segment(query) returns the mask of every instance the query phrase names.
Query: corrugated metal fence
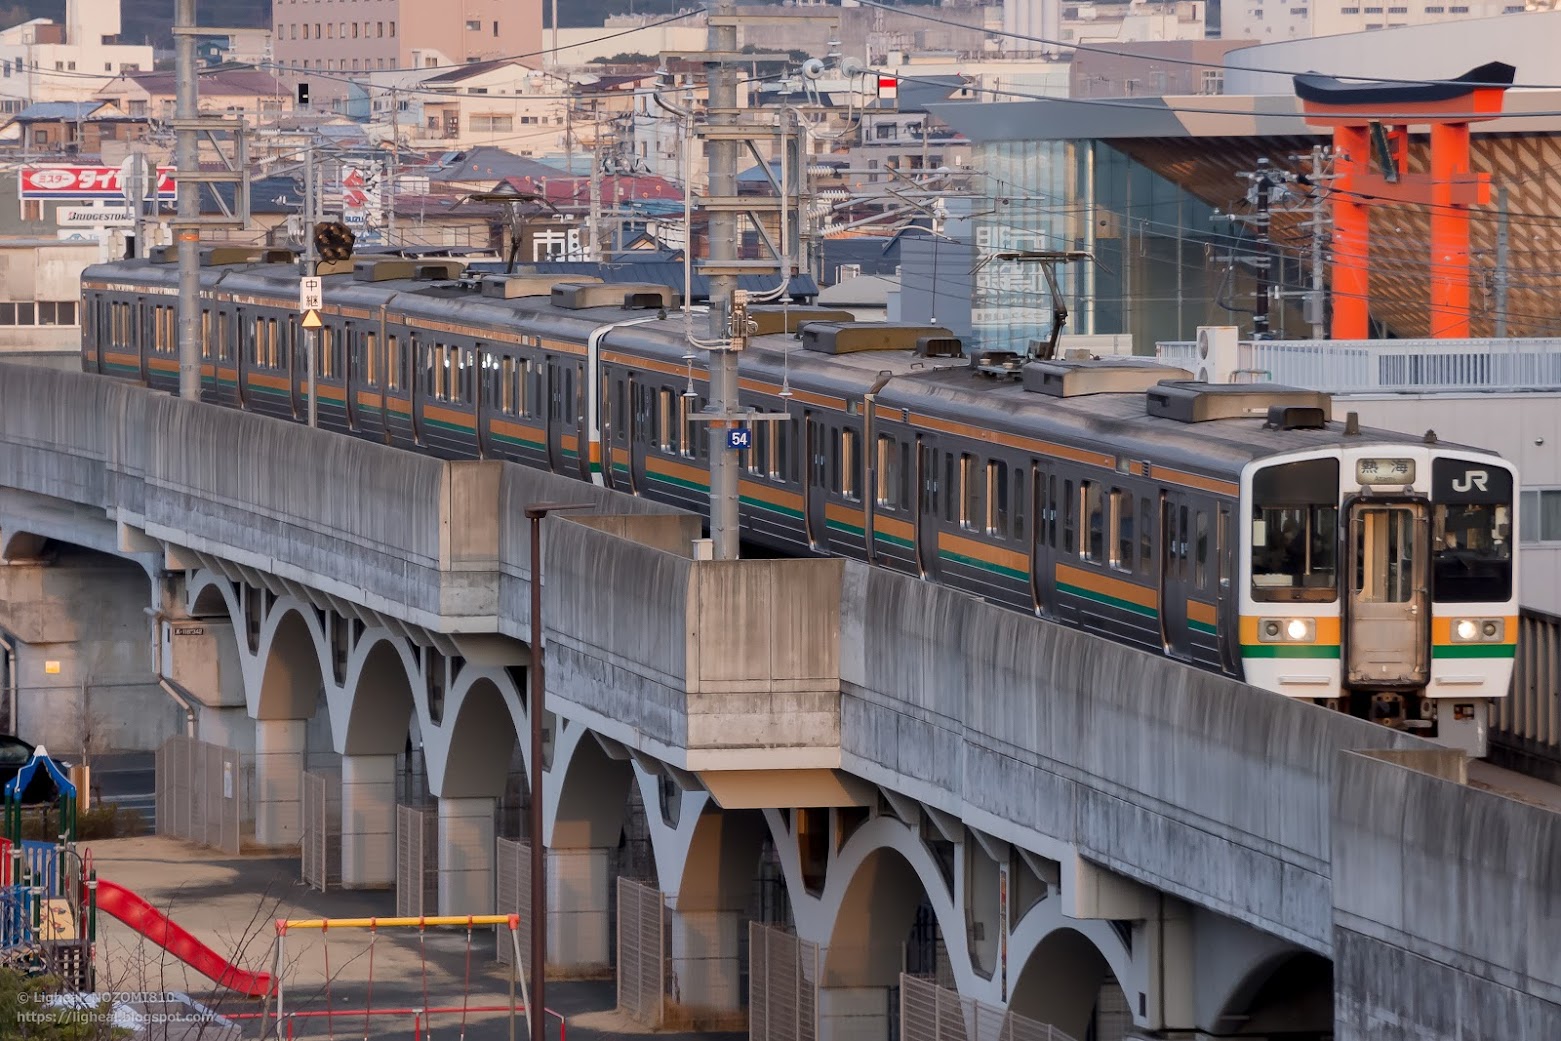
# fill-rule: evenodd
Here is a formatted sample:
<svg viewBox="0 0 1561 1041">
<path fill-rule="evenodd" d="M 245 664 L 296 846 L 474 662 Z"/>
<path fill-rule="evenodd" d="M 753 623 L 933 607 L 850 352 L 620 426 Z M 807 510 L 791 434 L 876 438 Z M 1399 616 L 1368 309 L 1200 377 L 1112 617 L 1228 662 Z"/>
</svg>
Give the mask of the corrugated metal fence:
<svg viewBox="0 0 1561 1041">
<path fill-rule="evenodd" d="M 341 883 L 342 846 L 341 841 L 342 795 L 341 774 L 322 771 L 307 771 L 302 775 L 301 796 L 301 835 L 300 839 L 301 875 L 305 884 L 322 892 Z"/>
<path fill-rule="evenodd" d="M 1525 608 L 1520 615 L 1513 680 L 1509 697 L 1497 703 L 1491 722 L 1492 760 L 1553 781 L 1561 782 L 1561 616 Z"/>
<path fill-rule="evenodd" d="M 900 1036 L 903 1041 L 1074 1041 L 1069 1036 L 1049 1025 L 972 999 L 963 998 L 953 989 L 942 987 L 927 978 L 902 973 L 899 988 L 900 1012 Z"/>
<path fill-rule="evenodd" d="M 751 1041 L 816 1041 L 818 1034 L 818 1002 L 820 958 L 817 944 L 802 940 L 792 932 L 756 921 L 749 921 L 749 1034 Z"/>
<path fill-rule="evenodd" d="M 397 831 L 396 858 L 396 912 L 398 916 L 411 917 L 438 914 L 437 810 L 433 807 L 398 805 L 396 812 Z"/>
<path fill-rule="evenodd" d="M 617 990 L 619 1010 L 642 1025 L 657 1028 L 663 1024 L 666 1009 L 668 933 L 669 922 L 662 893 L 657 886 L 620 877 L 617 881 Z"/>
<path fill-rule="evenodd" d="M 244 778 L 240 754 L 233 749 L 178 735 L 165 741 L 155 755 L 156 815 L 160 834 L 211 847 L 236 855 L 240 852 Z"/>
</svg>

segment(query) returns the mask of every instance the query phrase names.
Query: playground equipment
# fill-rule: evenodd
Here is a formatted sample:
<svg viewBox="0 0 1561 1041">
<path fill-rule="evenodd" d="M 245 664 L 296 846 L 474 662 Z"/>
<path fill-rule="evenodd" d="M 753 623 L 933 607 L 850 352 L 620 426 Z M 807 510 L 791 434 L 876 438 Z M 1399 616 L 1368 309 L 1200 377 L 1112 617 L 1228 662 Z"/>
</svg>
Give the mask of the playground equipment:
<svg viewBox="0 0 1561 1041">
<path fill-rule="evenodd" d="M 270 992 L 270 975 L 250 973 L 228 962 L 128 889 L 96 876 L 90 851 L 76 852 L 78 790 L 40 746 L 32 758 L 4 788 L 3 834 L 0 838 L 0 962 L 27 973 L 57 977 L 66 991 L 95 991 L 95 947 L 98 910 L 104 911 L 222 986 L 256 998 Z M 39 768 L 46 770 L 58 793 L 59 828 L 56 841 L 24 840 L 22 798 Z"/>
<path fill-rule="evenodd" d="M 68 990 L 93 990 L 92 946 L 95 938 L 95 915 L 80 856 L 76 852 L 78 789 L 40 746 L 26 765 L 4 787 L 3 835 L 0 839 L 0 954 L 7 964 L 28 973 L 56 976 Z M 23 840 L 23 796 L 41 767 L 58 792 L 59 827 L 57 841 Z"/>
<path fill-rule="evenodd" d="M 415 1039 L 430 1038 L 435 1017 L 459 1023 L 459 1037 L 466 1037 L 468 1016 L 507 1013 L 509 1041 L 516 1040 L 518 1017 L 523 1016 L 529 1036 L 531 1011 L 525 995 L 525 983 L 516 972 L 522 960 L 518 935 L 519 915 L 484 915 L 366 918 L 278 919 L 273 968 L 275 1005 L 257 1014 L 229 1016 L 234 1019 L 261 1018 L 261 1038 L 290 1039 L 308 1022 L 322 1018 L 333 1037 L 335 1019 L 361 1023 L 363 1037 L 371 1036 L 374 1019 L 390 1017 L 409 1019 Z M 383 931 L 416 930 L 420 961 L 421 1003 L 415 1007 L 374 1007 L 375 946 Z M 323 949 L 323 1009 L 288 1009 L 284 974 L 288 933 L 318 931 Z M 507 1004 L 471 1004 L 474 932 L 490 927 L 507 928 L 513 955 L 509 967 Z M 466 929 L 464 984 L 460 1004 L 436 1004 L 430 998 L 426 934 L 429 929 Z M 347 960 L 366 959 L 367 987 L 363 1008 L 335 1008 L 330 934 L 353 930 L 369 932 L 367 951 Z M 563 1017 L 549 1009 L 541 1013 L 559 1021 L 558 1041 L 566 1041 Z M 517 982 L 521 993 L 517 1002 Z"/>
</svg>

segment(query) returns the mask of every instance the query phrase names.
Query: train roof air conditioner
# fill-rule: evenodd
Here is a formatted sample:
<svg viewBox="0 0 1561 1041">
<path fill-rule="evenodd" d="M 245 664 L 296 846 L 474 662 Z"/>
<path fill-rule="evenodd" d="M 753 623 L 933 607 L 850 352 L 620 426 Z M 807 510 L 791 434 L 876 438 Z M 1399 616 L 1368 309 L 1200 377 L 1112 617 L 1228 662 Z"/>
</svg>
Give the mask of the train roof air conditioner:
<svg viewBox="0 0 1561 1041">
<path fill-rule="evenodd" d="M 1241 366 L 1239 361 L 1240 347 L 1238 329 L 1233 326 L 1202 326 L 1197 329 L 1196 354 L 1193 375 L 1194 381 L 1212 384 L 1225 384 L 1234 382 L 1236 373 Z"/>
</svg>

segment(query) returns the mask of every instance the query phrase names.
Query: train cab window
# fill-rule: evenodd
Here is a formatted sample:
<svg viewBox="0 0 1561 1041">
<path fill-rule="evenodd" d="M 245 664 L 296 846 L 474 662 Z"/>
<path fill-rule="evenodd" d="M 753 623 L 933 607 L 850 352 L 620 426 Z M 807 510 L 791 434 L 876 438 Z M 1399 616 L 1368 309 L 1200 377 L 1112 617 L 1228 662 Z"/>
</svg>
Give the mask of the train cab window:
<svg viewBox="0 0 1561 1041">
<path fill-rule="evenodd" d="M 1075 494 L 1074 482 L 1066 479 L 1063 483 L 1063 493 L 1061 498 L 1063 518 L 1062 523 L 1061 543 L 1058 547 L 1060 551 L 1068 553 L 1078 552 L 1077 531 L 1078 500 Z"/>
<path fill-rule="evenodd" d="M 1433 599 L 1448 603 L 1499 603 L 1512 599 L 1512 478 L 1509 470 L 1455 459 L 1437 459 L 1433 461 L 1433 494 L 1432 541 Z M 1540 503 L 1536 501 L 1535 518 L 1540 520 Z M 1543 497 L 1528 493 L 1529 497 L 1543 502 Z"/>
<path fill-rule="evenodd" d="M 1110 492 L 1111 554 L 1110 565 L 1116 569 L 1131 572 L 1135 555 L 1133 501 L 1131 494 L 1115 488 Z"/>
<path fill-rule="evenodd" d="M 845 429 L 840 432 L 841 456 L 841 493 L 846 500 L 859 501 L 861 497 L 858 475 L 860 463 L 858 449 L 858 436 L 855 430 Z"/>
<path fill-rule="evenodd" d="M 1083 515 L 1086 521 L 1086 538 L 1079 548 L 1079 555 L 1085 559 L 1096 562 L 1103 561 L 1105 554 L 1105 520 L 1101 485 L 1094 481 L 1081 482 L 1081 495 Z"/>
<path fill-rule="evenodd" d="M 1259 602 L 1333 602 L 1337 597 L 1337 532 L 1340 490 L 1337 459 L 1313 459 L 1273 465 L 1259 470 L 1253 476 L 1250 524 L 1251 544 L 1251 596 Z"/>
<path fill-rule="evenodd" d="M 1195 571 L 1194 584 L 1199 589 L 1209 589 L 1208 577 L 1209 539 L 1207 512 L 1199 509 L 1196 513 L 1194 534 L 1195 544 Z"/>
<path fill-rule="evenodd" d="M 993 460 L 986 464 L 984 529 L 987 535 L 999 538 L 1007 538 L 1009 503 L 1008 496 L 1007 466 L 1005 462 Z"/>
</svg>

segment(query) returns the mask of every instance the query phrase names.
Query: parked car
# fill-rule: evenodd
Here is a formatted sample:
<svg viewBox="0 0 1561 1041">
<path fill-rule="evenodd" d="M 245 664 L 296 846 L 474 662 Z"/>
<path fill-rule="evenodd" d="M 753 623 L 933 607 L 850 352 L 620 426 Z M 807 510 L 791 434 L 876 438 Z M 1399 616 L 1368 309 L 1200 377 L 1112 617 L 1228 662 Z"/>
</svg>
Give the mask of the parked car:
<svg viewBox="0 0 1561 1041">
<path fill-rule="evenodd" d="M 0 792 L 3 792 L 3 785 L 8 784 L 33 757 L 37 747 L 15 736 L 0 735 Z M 23 802 L 27 804 L 46 803 L 57 797 L 55 786 L 41 763 L 23 795 Z M 62 773 L 68 776 L 71 764 L 49 755 L 49 758 Z"/>
</svg>

